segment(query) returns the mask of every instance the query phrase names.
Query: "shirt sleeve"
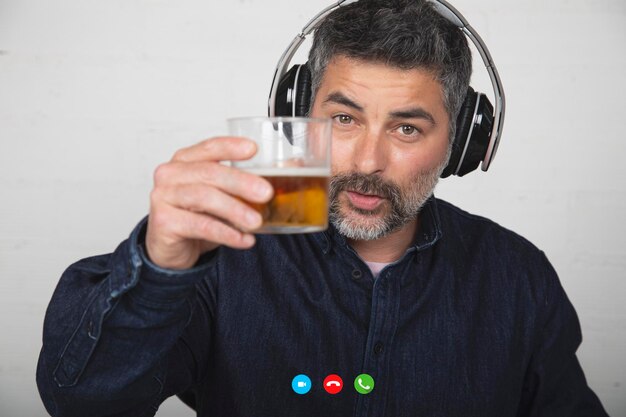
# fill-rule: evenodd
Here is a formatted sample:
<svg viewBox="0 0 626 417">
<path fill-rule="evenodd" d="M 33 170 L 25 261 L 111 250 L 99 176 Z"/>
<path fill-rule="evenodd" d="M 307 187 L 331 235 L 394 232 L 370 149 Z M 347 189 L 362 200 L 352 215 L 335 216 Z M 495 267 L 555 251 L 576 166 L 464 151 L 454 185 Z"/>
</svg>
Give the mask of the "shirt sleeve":
<svg viewBox="0 0 626 417">
<path fill-rule="evenodd" d="M 546 277 L 546 292 L 542 309 L 544 313 L 540 321 L 538 342 L 527 372 L 518 417 L 608 417 L 597 396 L 588 386 L 582 369 L 576 356 L 576 351 L 582 340 L 580 325 L 575 311 L 559 281 L 556 273 L 546 257 L 542 254 L 544 273 Z"/>
<path fill-rule="evenodd" d="M 165 397 L 185 391 L 200 378 L 208 352 L 213 301 L 213 294 L 204 279 L 211 274 L 215 263 L 215 253 L 204 257 L 200 265 L 185 271 L 165 270 L 151 263 L 142 250 L 146 224 L 146 218 L 134 229 L 129 239 L 121 243 L 113 253 L 84 259 L 70 266 L 61 277 L 47 310 L 44 322 L 43 343 L 37 369 L 37 384 L 46 409 L 53 416 L 63 417 L 76 416 L 152 416 Z M 204 329 L 200 332 L 193 330 L 200 327 Z"/>
</svg>

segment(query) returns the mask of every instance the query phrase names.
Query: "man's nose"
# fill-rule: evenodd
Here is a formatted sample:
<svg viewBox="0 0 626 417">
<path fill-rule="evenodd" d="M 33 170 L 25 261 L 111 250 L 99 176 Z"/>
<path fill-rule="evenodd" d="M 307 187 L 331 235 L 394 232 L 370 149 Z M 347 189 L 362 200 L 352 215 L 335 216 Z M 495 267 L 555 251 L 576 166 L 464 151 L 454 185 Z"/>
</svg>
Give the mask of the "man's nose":
<svg viewBox="0 0 626 417">
<path fill-rule="evenodd" d="M 382 173 L 385 168 L 387 157 L 386 141 L 383 132 L 372 129 L 369 129 L 356 141 L 353 156 L 353 167 L 356 172 L 360 172 L 366 174 Z"/>
</svg>

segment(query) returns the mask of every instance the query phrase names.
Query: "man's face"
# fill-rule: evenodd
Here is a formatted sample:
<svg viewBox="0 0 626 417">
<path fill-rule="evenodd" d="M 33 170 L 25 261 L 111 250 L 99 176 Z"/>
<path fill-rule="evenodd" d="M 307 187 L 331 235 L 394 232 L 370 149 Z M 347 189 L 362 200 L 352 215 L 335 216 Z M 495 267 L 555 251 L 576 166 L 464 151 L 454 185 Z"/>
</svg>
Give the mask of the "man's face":
<svg viewBox="0 0 626 417">
<path fill-rule="evenodd" d="M 370 240 L 382 237 L 415 220 L 419 210 L 431 194 L 448 159 L 449 139 L 449 118 L 444 106 L 441 85 L 430 72 L 419 69 L 404 70 L 384 65 L 337 56 L 328 65 L 314 101 L 311 113 L 312 117 L 329 117 L 333 118 L 332 171 L 330 199 L 331 220 L 341 233 L 351 239 Z"/>
</svg>

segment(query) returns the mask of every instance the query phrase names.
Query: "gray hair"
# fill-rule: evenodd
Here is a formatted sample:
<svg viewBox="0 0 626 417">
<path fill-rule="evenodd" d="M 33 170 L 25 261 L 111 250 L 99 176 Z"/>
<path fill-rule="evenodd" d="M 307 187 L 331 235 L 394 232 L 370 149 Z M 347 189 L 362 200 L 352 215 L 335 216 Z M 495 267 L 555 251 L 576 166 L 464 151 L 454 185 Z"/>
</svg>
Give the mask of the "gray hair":
<svg viewBox="0 0 626 417">
<path fill-rule="evenodd" d="M 309 66 L 312 77 L 312 103 L 321 83 L 326 67 L 336 55 L 365 61 L 381 63 L 402 69 L 425 69 L 432 72 L 442 87 L 444 105 L 450 120 L 450 140 L 452 144 L 456 129 L 456 119 L 468 90 L 472 69 L 471 53 L 465 36 L 460 29 L 440 15 L 426 0 L 362 0 L 339 8 L 326 17 L 315 32 L 312 47 L 309 54 Z"/>
</svg>

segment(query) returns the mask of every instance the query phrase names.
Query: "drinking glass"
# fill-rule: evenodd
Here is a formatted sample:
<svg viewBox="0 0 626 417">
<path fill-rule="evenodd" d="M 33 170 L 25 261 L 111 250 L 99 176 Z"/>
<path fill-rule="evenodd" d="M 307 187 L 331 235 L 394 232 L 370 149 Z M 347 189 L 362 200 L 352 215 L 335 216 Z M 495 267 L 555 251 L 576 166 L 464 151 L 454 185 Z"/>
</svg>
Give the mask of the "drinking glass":
<svg viewBox="0 0 626 417">
<path fill-rule="evenodd" d="M 232 166 L 263 177 L 271 183 L 274 189 L 274 196 L 268 203 L 262 204 L 247 203 L 263 216 L 263 224 L 255 233 L 270 233 L 277 234 L 318 232 L 326 229 L 328 225 L 328 186 L 330 175 L 330 155 L 332 128 L 331 119 L 295 117 L 250 117 L 229 119 L 228 123 L 230 135 L 247 137 L 257 143 L 257 152 L 251 159 L 242 161 L 232 161 Z"/>
</svg>

